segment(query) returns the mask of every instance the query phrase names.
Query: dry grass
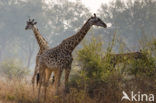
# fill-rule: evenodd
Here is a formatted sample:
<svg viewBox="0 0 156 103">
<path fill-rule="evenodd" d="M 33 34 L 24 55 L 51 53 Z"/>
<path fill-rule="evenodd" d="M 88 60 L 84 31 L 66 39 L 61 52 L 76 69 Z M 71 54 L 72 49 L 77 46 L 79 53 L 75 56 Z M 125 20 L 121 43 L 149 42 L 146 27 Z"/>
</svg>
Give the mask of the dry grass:
<svg viewBox="0 0 156 103">
<path fill-rule="evenodd" d="M 37 89 L 34 90 L 36 91 L 33 91 L 32 86 L 27 80 L 20 81 L 16 80 L 0 80 L 0 103 L 37 103 Z M 53 90 L 52 87 L 50 87 L 48 88 L 49 92 L 47 94 L 47 103 L 84 103 L 88 102 L 91 103 L 95 103 L 95 101 L 87 96 L 87 94 L 82 90 L 83 91 L 79 91 L 76 89 L 72 88 L 70 89 L 70 93 L 66 95 L 54 96 L 53 97 L 52 90 Z M 44 98 L 41 98 L 41 102 L 43 99 Z"/>
<path fill-rule="evenodd" d="M 146 79 L 142 80 L 138 80 L 136 79 L 128 81 L 124 81 L 124 83 L 123 82 L 119 76 L 112 76 L 109 81 L 112 81 L 105 84 L 93 84 L 89 87 L 93 87 L 92 90 L 94 90 L 93 96 L 91 96 L 87 93 L 85 89 L 79 89 L 75 87 L 70 87 L 70 93 L 66 95 L 63 94 L 62 90 L 60 90 L 60 95 L 62 92 L 62 95 L 58 96 L 54 96 L 53 94 L 53 90 L 51 86 L 48 88 L 49 92 L 47 94 L 47 103 L 119 103 L 121 102 L 122 92 L 124 90 L 128 92 L 129 92 L 132 90 L 137 92 L 138 90 L 143 92 L 146 93 L 155 93 L 155 89 L 152 89 L 155 87 L 151 87 L 151 85 L 155 86 L 155 82 L 151 83 L 148 82 L 152 80 L 147 80 L 146 82 Z M 0 80 L 0 103 L 37 103 L 37 89 L 34 90 L 36 91 L 33 91 L 32 86 L 30 83 L 30 81 L 25 80 L 21 81 L 17 80 L 9 80 L 5 79 L 7 80 Z M 122 103 L 130 103 L 127 101 L 122 101 Z M 43 100 L 43 98 L 39 98 L 41 99 L 42 102 Z M 126 84 L 125 85 L 121 85 L 124 84 Z M 43 95 L 40 96 L 43 97 Z M 136 87 L 138 88 L 133 88 Z M 95 89 L 94 87 L 95 85 Z"/>
<path fill-rule="evenodd" d="M 3 81 L 1 79 L 0 84 L 0 97 L 1 101 L 5 101 L 3 102 L 6 103 L 6 101 L 8 101 L 12 103 L 17 102 L 15 103 L 19 102 L 26 103 L 31 103 L 35 102 L 36 94 L 35 92 L 33 93 L 31 85 L 26 81 L 13 80 L 9 80 Z"/>
</svg>

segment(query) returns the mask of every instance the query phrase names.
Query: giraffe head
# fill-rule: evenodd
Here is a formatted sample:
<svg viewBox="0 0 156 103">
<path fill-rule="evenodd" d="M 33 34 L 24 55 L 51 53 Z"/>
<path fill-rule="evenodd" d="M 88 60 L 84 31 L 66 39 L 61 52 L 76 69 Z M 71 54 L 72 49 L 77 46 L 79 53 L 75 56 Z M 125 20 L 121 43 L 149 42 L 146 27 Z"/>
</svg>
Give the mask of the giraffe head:
<svg viewBox="0 0 156 103">
<path fill-rule="evenodd" d="M 34 21 L 34 19 L 31 20 L 30 18 L 29 21 L 26 22 L 27 24 L 25 28 L 25 30 L 32 29 L 34 26 L 35 25 L 38 23 Z"/>
<path fill-rule="evenodd" d="M 90 24 L 93 25 L 100 26 L 106 28 L 107 26 L 100 18 L 96 17 L 96 14 L 94 12 L 94 16 L 92 16 L 89 20 Z"/>
</svg>

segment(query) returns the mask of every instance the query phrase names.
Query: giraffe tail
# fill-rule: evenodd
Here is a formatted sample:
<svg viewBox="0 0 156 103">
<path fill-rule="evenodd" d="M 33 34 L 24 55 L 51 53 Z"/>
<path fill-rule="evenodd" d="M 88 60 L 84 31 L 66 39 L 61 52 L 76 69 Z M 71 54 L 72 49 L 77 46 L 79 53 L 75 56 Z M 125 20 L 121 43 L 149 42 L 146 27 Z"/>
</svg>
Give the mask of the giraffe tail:
<svg viewBox="0 0 156 103">
<path fill-rule="evenodd" d="M 40 75 L 41 74 L 37 73 L 36 81 L 37 87 L 40 79 Z"/>
</svg>

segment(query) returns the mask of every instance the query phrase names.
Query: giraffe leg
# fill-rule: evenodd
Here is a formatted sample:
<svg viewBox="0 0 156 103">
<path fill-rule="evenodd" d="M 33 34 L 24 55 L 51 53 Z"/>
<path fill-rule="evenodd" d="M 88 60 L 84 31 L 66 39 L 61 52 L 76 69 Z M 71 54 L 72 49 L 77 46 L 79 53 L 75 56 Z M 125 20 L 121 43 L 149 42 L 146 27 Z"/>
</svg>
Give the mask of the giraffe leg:
<svg viewBox="0 0 156 103">
<path fill-rule="evenodd" d="M 38 102 L 39 103 L 40 101 L 40 93 L 42 82 L 42 80 L 40 78 L 38 89 L 38 100 L 37 98 Z M 42 77 L 42 76 L 41 75 L 41 77 Z"/>
<path fill-rule="evenodd" d="M 55 90 L 56 90 L 55 86 L 56 88 L 56 83 L 57 73 L 58 72 L 54 71 L 54 77 L 55 75 L 54 79 L 53 86 Z"/>
<path fill-rule="evenodd" d="M 56 92 L 55 90 L 55 95 L 58 95 L 58 90 L 60 85 L 60 81 L 62 73 L 62 70 L 57 70 L 59 71 L 55 71 L 55 80 L 54 84 L 55 88 Z"/>
<path fill-rule="evenodd" d="M 38 94 L 38 103 L 40 102 L 40 92 L 42 84 L 45 74 L 45 70 L 43 68 L 39 68 L 39 73 L 40 77 L 39 81 Z"/>
<path fill-rule="evenodd" d="M 65 93 L 69 92 L 68 83 L 69 75 L 71 70 L 71 66 L 70 68 L 65 69 Z"/>
<path fill-rule="evenodd" d="M 37 66 L 36 64 L 35 69 L 32 79 L 33 91 L 34 89 L 35 77 L 36 76 L 38 71 Z"/>
<path fill-rule="evenodd" d="M 55 81 L 55 77 L 53 73 L 52 80 L 52 85 L 53 85 Z"/>
<path fill-rule="evenodd" d="M 45 70 L 45 74 L 44 87 L 44 102 L 46 102 L 46 95 L 48 84 L 52 71 L 47 69 Z"/>
</svg>

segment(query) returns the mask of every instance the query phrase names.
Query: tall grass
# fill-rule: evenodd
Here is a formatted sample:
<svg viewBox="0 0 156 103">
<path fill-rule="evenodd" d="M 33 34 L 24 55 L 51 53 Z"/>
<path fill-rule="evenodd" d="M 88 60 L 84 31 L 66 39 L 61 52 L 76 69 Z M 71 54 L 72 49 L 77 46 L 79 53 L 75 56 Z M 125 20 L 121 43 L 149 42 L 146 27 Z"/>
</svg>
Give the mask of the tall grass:
<svg viewBox="0 0 156 103">
<path fill-rule="evenodd" d="M 5 103 L 37 103 L 37 89 L 35 89 L 34 92 L 31 85 L 27 80 L 21 81 L 13 80 L 9 81 L 5 81 L 1 80 L 0 83 L 0 102 Z M 70 93 L 66 95 L 61 91 L 59 96 L 55 96 L 53 95 L 53 91 L 52 86 L 49 86 L 47 96 L 47 103 L 87 103 L 85 102 L 95 103 L 94 99 L 90 98 L 85 92 L 84 90 L 79 90 L 75 88 L 70 88 Z M 42 102 L 43 100 L 43 94 L 40 99 Z"/>
</svg>

